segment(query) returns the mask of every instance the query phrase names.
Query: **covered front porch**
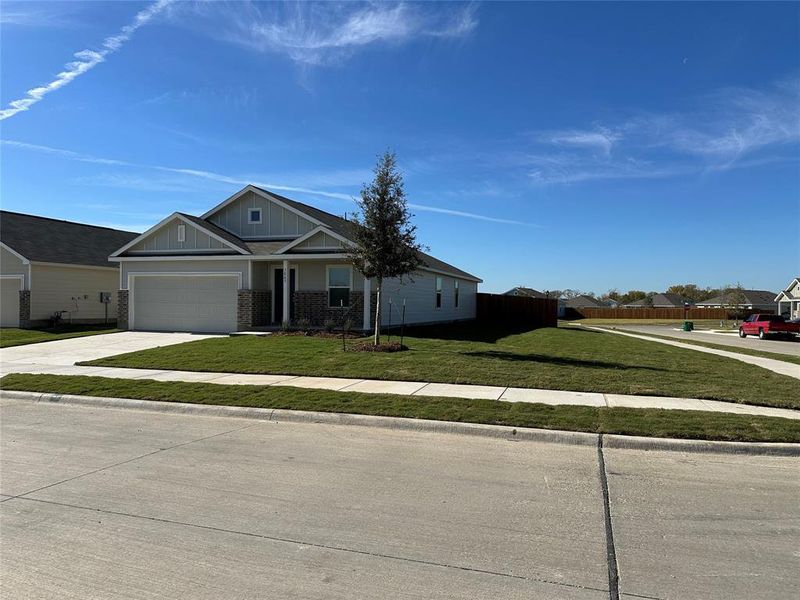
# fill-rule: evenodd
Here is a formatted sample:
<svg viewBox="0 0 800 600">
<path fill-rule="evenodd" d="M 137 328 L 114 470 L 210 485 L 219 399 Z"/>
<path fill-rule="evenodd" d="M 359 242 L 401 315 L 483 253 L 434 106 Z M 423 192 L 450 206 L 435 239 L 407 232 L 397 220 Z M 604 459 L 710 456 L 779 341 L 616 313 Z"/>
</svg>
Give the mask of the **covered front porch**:
<svg viewBox="0 0 800 600">
<path fill-rule="evenodd" d="M 248 286 L 238 290 L 237 325 L 239 330 L 259 329 L 269 327 L 287 327 L 291 326 L 343 328 L 368 330 L 372 328 L 375 300 L 370 280 L 365 278 L 346 261 L 338 257 L 308 260 L 304 257 L 294 257 L 281 260 L 252 260 L 248 262 Z"/>
</svg>

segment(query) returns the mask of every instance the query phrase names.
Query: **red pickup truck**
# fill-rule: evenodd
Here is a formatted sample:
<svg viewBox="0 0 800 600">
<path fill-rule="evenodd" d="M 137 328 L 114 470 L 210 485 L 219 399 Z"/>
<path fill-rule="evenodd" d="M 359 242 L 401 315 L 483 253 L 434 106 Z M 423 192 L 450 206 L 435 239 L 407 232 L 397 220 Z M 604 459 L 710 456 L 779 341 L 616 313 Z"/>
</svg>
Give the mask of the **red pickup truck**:
<svg viewBox="0 0 800 600">
<path fill-rule="evenodd" d="M 739 336 L 744 339 L 748 335 L 757 335 L 761 340 L 773 335 L 790 336 L 800 334 L 800 323 L 793 323 L 787 322 L 783 316 L 774 314 L 752 314 L 744 320 L 739 328 Z"/>
</svg>

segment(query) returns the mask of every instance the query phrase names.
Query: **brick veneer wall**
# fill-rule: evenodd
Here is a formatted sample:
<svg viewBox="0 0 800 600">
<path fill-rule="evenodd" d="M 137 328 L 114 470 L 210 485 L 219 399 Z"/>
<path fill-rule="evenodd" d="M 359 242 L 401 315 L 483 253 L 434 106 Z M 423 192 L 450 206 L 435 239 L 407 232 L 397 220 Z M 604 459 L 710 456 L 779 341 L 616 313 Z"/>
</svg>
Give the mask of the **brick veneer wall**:
<svg viewBox="0 0 800 600">
<path fill-rule="evenodd" d="M 19 319 L 20 327 L 26 327 L 30 325 L 30 308 L 31 294 L 30 290 L 19 290 Z"/>
<path fill-rule="evenodd" d="M 294 296 L 294 302 L 295 308 L 294 323 L 303 320 L 308 320 L 311 325 L 317 327 L 323 326 L 327 320 L 332 320 L 337 328 L 341 327 L 346 320 L 350 320 L 352 329 L 359 330 L 363 327 L 363 291 L 350 291 L 350 306 L 345 308 L 332 308 L 328 306 L 328 293 L 324 291 L 295 291 Z M 371 319 L 374 319 L 377 297 L 374 292 L 371 296 Z"/>
<path fill-rule="evenodd" d="M 271 317 L 271 292 L 267 290 L 239 290 L 237 296 L 237 328 L 241 330 L 259 326 L 269 325 Z"/>
<path fill-rule="evenodd" d="M 117 328 L 125 330 L 129 328 L 128 318 L 129 310 L 128 312 L 129 294 L 129 290 L 117 290 Z"/>
</svg>

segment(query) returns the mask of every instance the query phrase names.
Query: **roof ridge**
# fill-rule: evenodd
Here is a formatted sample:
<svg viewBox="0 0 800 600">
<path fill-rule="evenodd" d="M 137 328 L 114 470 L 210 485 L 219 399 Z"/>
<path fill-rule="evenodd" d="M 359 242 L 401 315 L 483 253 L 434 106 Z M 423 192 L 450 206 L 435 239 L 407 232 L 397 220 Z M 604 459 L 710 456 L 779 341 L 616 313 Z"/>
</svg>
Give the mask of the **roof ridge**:
<svg viewBox="0 0 800 600">
<path fill-rule="evenodd" d="M 99 229 L 103 229 L 116 232 L 127 233 L 139 235 L 137 232 L 113 228 L 111 227 L 80 222 L 33 214 L 7 210 L 5 209 L 0 209 L 0 216 L 4 213 L 17 215 L 25 217 L 51 221 L 55 222 L 94 228 Z"/>
</svg>

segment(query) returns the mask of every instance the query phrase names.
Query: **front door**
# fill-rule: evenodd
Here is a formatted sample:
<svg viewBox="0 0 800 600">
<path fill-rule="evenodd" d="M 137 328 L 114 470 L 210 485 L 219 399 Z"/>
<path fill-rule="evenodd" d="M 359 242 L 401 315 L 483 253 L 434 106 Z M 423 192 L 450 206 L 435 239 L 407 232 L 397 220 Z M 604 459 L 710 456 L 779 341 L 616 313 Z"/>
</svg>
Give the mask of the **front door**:
<svg viewBox="0 0 800 600">
<path fill-rule="evenodd" d="M 278 323 L 282 322 L 283 316 L 283 268 L 274 268 L 274 303 L 273 322 Z M 294 321 L 294 298 L 296 274 L 295 268 L 290 268 L 289 296 L 290 302 L 289 309 L 290 317 L 290 321 Z"/>
</svg>

